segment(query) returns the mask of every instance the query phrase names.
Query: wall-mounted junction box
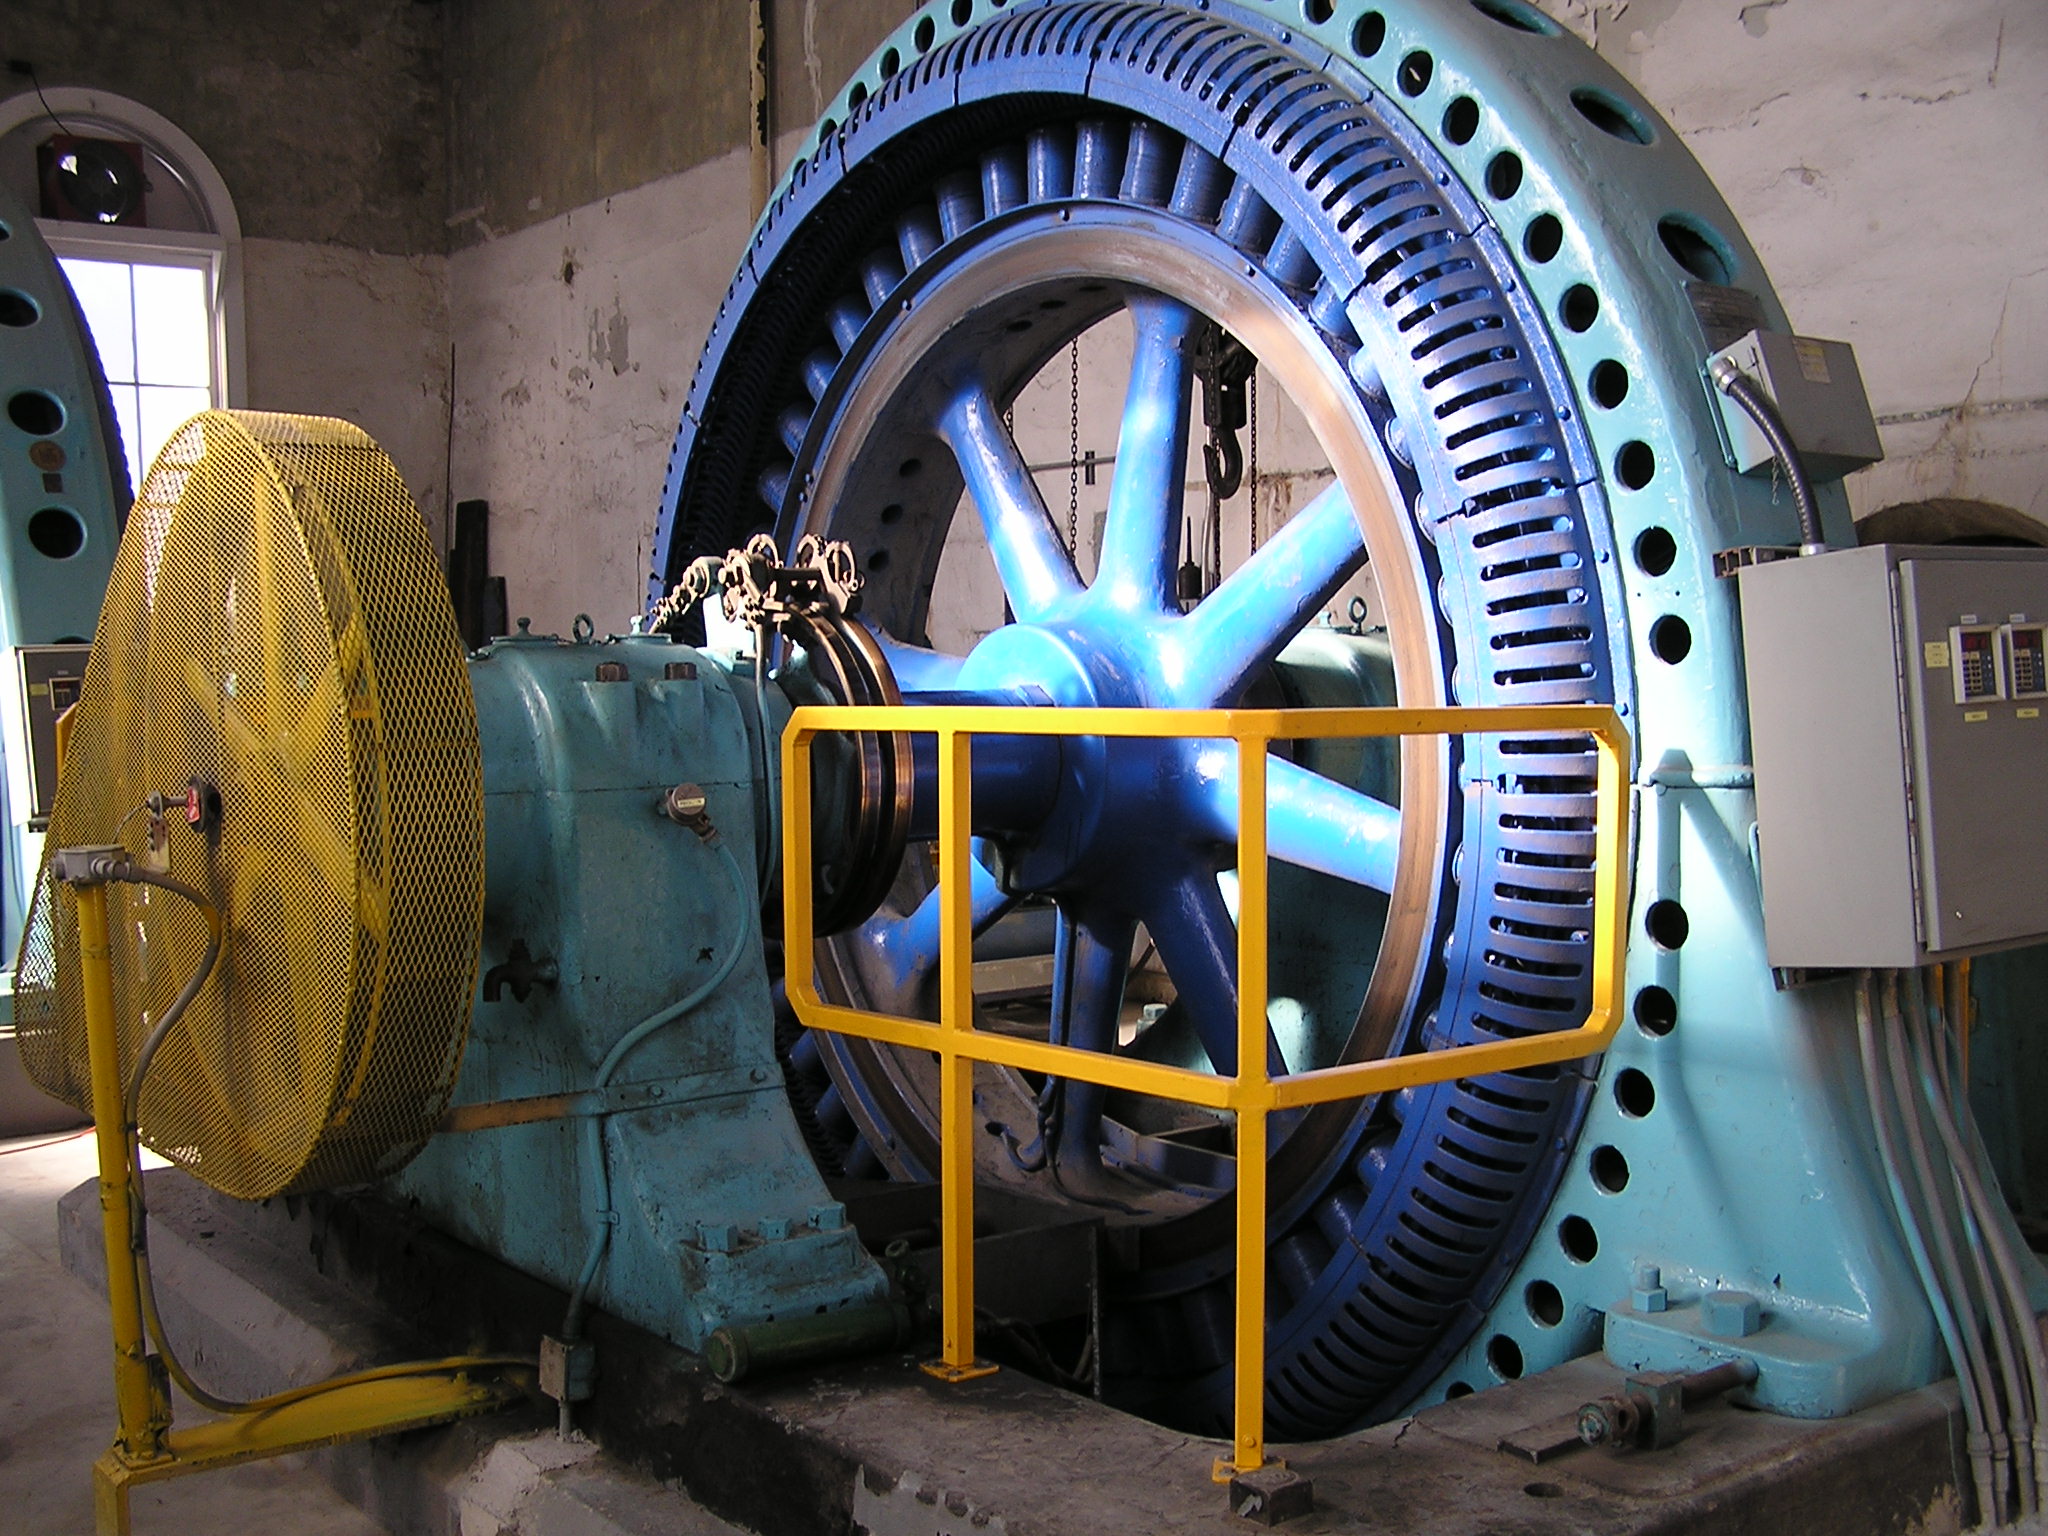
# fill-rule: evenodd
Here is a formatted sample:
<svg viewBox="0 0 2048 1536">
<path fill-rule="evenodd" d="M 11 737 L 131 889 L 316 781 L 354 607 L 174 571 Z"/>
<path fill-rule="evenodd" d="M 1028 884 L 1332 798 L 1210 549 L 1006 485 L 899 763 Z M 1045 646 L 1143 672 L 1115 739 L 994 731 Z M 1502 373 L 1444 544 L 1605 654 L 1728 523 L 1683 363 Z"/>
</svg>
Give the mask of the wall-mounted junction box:
<svg viewBox="0 0 2048 1536">
<path fill-rule="evenodd" d="M 2048 550 L 1881 545 L 1747 567 L 1740 579 L 1768 956 L 1774 967 L 1899 968 L 2048 938 L 2048 818 L 2038 809 L 2048 766 Z"/>
<path fill-rule="evenodd" d="M 1716 353 L 1707 362 L 1708 387 L 1718 411 L 1727 462 L 1745 475 L 1768 467 L 1775 458 L 1767 439 L 1741 406 L 1712 384 L 1714 365 L 1725 359 L 1762 388 L 1777 408 L 1810 476 L 1817 481 L 1833 480 L 1884 457 L 1878 431 L 1850 344 L 1757 329 Z"/>
</svg>

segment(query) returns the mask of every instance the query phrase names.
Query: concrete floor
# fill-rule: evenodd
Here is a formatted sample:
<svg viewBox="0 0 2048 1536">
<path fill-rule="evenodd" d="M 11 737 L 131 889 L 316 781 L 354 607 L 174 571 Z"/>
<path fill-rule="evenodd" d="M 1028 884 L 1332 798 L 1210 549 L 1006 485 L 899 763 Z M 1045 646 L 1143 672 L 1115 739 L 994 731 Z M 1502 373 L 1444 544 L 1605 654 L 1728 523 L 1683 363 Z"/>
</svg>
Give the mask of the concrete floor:
<svg viewBox="0 0 2048 1536">
<path fill-rule="evenodd" d="M 85 1136 L 50 1144 L 37 1136 L 0 1142 L 0 1527 L 14 1536 L 86 1536 L 93 1530 L 90 1466 L 111 1437 L 114 1421 L 106 1307 L 100 1297 L 61 1267 L 56 1214 L 58 1197 L 94 1173 L 93 1141 Z M 134 1536 L 277 1536 L 379 1536 L 382 1531 L 295 1456 L 138 1489 L 132 1499 Z M 177 1409 L 183 1423 L 204 1416 L 181 1399 Z"/>
</svg>

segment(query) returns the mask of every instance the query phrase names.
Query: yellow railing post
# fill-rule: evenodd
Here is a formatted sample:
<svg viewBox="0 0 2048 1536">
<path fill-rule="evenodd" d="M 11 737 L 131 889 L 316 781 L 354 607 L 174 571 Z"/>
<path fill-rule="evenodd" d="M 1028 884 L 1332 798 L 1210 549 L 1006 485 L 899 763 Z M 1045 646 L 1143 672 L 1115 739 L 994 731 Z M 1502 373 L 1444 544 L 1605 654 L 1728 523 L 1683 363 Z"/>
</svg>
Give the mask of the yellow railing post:
<svg viewBox="0 0 2048 1536">
<path fill-rule="evenodd" d="M 926 1369 L 946 1380 L 958 1381 L 992 1373 L 996 1368 L 975 1358 L 973 1111 L 973 992 L 970 854 L 971 846 L 971 744 L 967 733 L 943 727 L 938 733 L 940 898 L 941 1172 L 942 1356 Z"/>
<path fill-rule="evenodd" d="M 974 1356 L 973 1267 L 973 1075 L 977 1062 L 1060 1076 L 1233 1112 L 1237 1129 L 1234 1431 L 1230 1455 L 1217 1458 L 1211 1471 L 1220 1482 L 1267 1465 L 1263 1429 L 1269 1116 L 1272 1112 L 1588 1056 L 1604 1050 L 1621 1022 L 1625 950 L 1628 738 L 1608 705 L 1564 705 L 1494 708 L 1243 710 L 1018 709 L 1004 705 L 805 706 L 794 712 L 783 740 L 787 995 L 804 1025 L 936 1053 L 941 1065 L 942 1357 L 923 1368 L 947 1380 L 962 1380 L 994 1370 Z M 1572 1029 L 1272 1076 L 1267 1059 L 1268 923 L 1267 748 L 1272 740 L 1512 732 L 1575 732 L 1592 737 L 1597 751 L 1591 1007 L 1585 1022 Z M 1134 737 L 1228 737 L 1238 755 L 1238 1071 L 1231 1079 L 1062 1045 L 979 1032 L 973 1027 L 970 739 L 977 734 Z M 937 1024 L 829 1004 L 817 993 L 814 969 L 798 960 L 814 948 L 811 858 L 812 740 L 827 731 L 905 731 L 937 734 L 939 768 L 940 1018 Z"/>
<path fill-rule="evenodd" d="M 1238 854 L 1238 1060 L 1234 1091 L 1237 1140 L 1234 1407 L 1233 1454 L 1217 1460 L 1211 1472 L 1218 1482 L 1264 1465 L 1263 1396 L 1264 1392 L 1268 1120 L 1270 1093 L 1267 1055 L 1268 941 L 1268 879 L 1266 811 L 1267 743 L 1265 736 L 1247 733 L 1237 736 L 1239 827 Z"/>
<path fill-rule="evenodd" d="M 98 1184 L 112 1325 L 118 1444 L 129 1457 L 144 1461 L 161 1455 L 165 1417 L 158 1407 L 150 1380 L 136 1263 L 130 1183 L 131 1170 L 112 983 L 112 956 L 106 884 L 94 880 L 74 886 L 79 929 L 80 975 L 98 1164 Z"/>
</svg>

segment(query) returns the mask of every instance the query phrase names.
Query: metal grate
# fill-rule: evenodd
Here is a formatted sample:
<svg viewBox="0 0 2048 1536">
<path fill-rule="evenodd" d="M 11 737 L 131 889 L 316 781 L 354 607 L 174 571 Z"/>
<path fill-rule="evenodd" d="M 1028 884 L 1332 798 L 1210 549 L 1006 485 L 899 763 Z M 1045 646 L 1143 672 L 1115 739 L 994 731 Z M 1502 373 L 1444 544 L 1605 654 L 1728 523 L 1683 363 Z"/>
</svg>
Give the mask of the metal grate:
<svg viewBox="0 0 2048 1536">
<path fill-rule="evenodd" d="M 216 849 L 172 813 L 171 874 L 214 896 L 228 929 L 220 970 L 152 1064 L 140 1107 L 144 1142 L 221 1191 L 247 1199 L 376 1179 L 399 1168 L 422 1147 L 453 1088 L 474 995 L 483 897 L 482 792 L 474 703 L 446 589 L 417 511 L 391 461 L 364 432 L 338 420 L 212 410 L 188 422 L 158 456 L 129 517 L 91 653 L 46 848 L 115 843 L 143 852 L 148 818 L 135 812 L 153 791 L 179 799 L 193 776 L 217 783 L 225 810 Z M 90 1105 L 72 894 L 49 878 L 47 863 L 37 885 L 17 971 L 15 1007 L 23 1062 L 44 1089 L 83 1109 Z M 112 891 L 115 992 L 124 1064 L 200 959 L 205 923 L 174 895 L 123 885 Z"/>
</svg>

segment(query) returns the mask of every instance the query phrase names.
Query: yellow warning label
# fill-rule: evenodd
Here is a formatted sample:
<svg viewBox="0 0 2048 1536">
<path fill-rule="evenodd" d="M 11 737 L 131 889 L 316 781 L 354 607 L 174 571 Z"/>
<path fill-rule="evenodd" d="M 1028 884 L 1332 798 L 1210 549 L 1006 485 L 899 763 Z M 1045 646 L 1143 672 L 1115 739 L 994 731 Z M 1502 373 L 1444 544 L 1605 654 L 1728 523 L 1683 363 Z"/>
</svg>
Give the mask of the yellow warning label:
<svg viewBox="0 0 2048 1536">
<path fill-rule="evenodd" d="M 1829 385 L 1832 381 L 1823 342 L 1808 338 L 1794 338 L 1794 348 L 1802 375 L 1808 382 L 1821 385 Z"/>
<path fill-rule="evenodd" d="M 1989 712 L 1984 710 L 1966 710 L 1963 716 L 1965 723 L 1974 723 L 1987 721 L 1989 717 Z"/>
<path fill-rule="evenodd" d="M 1924 641 L 1923 648 L 1924 666 L 1929 670 L 1944 670 L 1950 667 L 1950 647 L 1946 640 Z"/>
<path fill-rule="evenodd" d="M 2021 719 L 2038 719 L 2041 711 L 2036 707 L 2021 707 L 2016 712 L 2016 718 Z"/>
</svg>

